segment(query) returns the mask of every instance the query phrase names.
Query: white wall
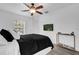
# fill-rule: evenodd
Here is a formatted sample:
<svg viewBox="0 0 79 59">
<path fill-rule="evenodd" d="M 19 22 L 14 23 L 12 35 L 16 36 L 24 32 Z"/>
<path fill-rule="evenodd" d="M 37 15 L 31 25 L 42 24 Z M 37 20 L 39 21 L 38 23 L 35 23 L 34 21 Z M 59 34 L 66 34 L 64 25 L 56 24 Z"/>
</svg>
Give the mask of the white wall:
<svg viewBox="0 0 79 59">
<path fill-rule="evenodd" d="M 31 32 L 34 33 L 38 34 L 40 30 L 39 27 L 40 23 L 39 25 L 39 17 L 35 15 L 31 17 Z"/>
<path fill-rule="evenodd" d="M 43 35 L 48 35 L 51 39 L 53 43 L 56 43 L 56 34 L 57 32 L 70 33 L 73 31 L 75 32 L 76 38 L 76 49 L 79 50 L 79 5 L 74 5 L 64 8 L 61 9 L 54 12 L 51 12 L 45 15 L 41 16 L 40 16 L 39 20 L 41 20 L 39 22 L 40 26 L 39 24 L 40 28 L 40 33 L 45 34 Z M 54 31 L 50 32 L 43 31 L 43 25 L 45 24 L 49 23 L 47 24 L 51 23 L 54 24 Z"/>
<path fill-rule="evenodd" d="M 31 18 L 30 17 L 18 15 L 7 11 L 1 10 L 0 11 L 0 29 L 5 28 L 11 29 L 12 30 L 14 26 L 14 22 L 17 20 L 21 20 L 25 21 L 25 33 L 27 33 L 27 34 L 31 33 L 29 29 L 30 29 L 30 22 Z"/>
<path fill-rule="evenodd" d="M 51 39 L 54 44 L 55 42 L 55 36 L 54 31 L 43 31 L 43 25 L 46 24 L 54 24 L 55 25 L 53 21 L 52 16 L 49 14 L 45 14 L 47 15 L 42 15 L 39 19 L 39 26 L 40 32 L 38 33 L 49 36 Z M 55 29 L 54 28 L 54 30 L 55 30 Z"/>
</svg>

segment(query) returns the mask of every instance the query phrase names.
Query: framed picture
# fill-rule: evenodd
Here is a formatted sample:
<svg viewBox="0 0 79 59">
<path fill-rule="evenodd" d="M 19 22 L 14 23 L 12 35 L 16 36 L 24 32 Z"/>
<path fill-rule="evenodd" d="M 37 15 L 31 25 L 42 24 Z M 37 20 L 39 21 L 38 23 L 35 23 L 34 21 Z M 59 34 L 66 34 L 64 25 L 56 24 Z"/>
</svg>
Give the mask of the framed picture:
<svg viewBox="0 0 79 59">
<path fill-rule="evenodd" d="M 43 30 L 46 31 L 53 31 L 53 24 L 47 24 L 43 25 Z"/>
</svg>

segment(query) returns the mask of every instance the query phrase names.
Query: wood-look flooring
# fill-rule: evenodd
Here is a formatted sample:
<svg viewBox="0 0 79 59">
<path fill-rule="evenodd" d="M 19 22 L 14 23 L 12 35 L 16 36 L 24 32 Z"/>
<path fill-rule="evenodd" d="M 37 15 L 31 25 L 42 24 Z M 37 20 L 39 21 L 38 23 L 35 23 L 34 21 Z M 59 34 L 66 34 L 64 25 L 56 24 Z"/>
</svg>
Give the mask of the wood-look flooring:
<svg viewBox="0 0 79 59">
<path fill-rule="evenodd" d="M 71 50 L 57 46 L 58 45 L 54 45 L 54 48 L 48 53 L 46 54 L 49 55 L 79 55 L 79 52 Z"/>
</svg>

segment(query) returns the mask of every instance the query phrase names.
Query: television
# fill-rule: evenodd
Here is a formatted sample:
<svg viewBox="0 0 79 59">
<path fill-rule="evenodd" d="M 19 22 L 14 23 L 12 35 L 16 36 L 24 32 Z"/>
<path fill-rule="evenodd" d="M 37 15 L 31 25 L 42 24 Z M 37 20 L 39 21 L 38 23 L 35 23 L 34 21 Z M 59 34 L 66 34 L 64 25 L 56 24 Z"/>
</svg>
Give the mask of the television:
<svg viewBox="0 0 79 59">
<path fill-rule="evenodd" d="M 46 31 L 53 31 L 53 24 L 44 24 L 43 26 L 43 30 Z"/>
</svg>

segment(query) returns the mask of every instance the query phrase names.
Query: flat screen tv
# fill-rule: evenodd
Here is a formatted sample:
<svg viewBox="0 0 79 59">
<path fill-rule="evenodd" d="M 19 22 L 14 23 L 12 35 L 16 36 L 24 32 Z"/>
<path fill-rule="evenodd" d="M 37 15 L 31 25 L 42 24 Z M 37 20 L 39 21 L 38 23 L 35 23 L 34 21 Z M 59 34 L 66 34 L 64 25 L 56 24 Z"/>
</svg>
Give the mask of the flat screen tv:
<svg viewBox="0 0 79 59">
<path fill-rule="evenodd" d="M 43 25 L 43 30 L 46 31 L 53 31 L 53 24 L 47 24 Z"/>
</svg>

